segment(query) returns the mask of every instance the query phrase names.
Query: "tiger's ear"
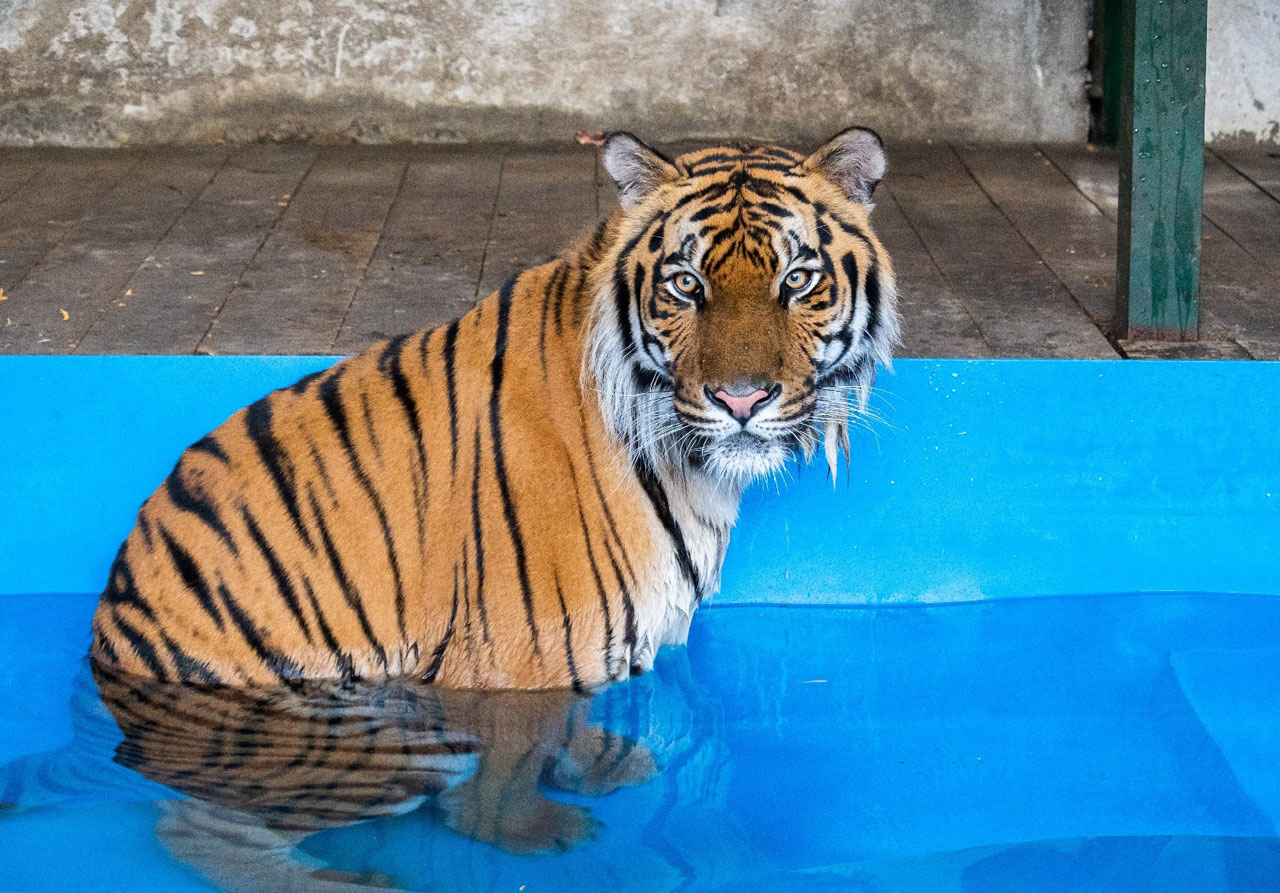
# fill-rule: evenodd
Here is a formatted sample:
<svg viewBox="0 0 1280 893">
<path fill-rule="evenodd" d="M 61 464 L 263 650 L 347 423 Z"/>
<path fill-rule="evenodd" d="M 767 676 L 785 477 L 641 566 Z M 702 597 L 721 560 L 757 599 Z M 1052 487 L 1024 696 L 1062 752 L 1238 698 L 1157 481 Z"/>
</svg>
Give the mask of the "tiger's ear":
<svg viewBox="0 0 1280 893">
<path fill-rule="evenodd" d="M 620 202 L 624 208 L 637 204 L 663 183 L 676 181 L 679 177 L 679 172 L 668 158 L 645 144 L 631 134 L 622 131 L 610 133 L 605 137 L 601 150 L 601 162 L 618 189 Z"/>
<path fill-rule="evenodd" d="M 819 173 L 840 187 L 851 200 L 870 206 L 873 192 L 885 173 L 887 165 L 882 140 L 875 131 L 861 127 L 851 127 L 834 136 L 802 163 L 801 168 L 806 172 Z"/>
</svg>

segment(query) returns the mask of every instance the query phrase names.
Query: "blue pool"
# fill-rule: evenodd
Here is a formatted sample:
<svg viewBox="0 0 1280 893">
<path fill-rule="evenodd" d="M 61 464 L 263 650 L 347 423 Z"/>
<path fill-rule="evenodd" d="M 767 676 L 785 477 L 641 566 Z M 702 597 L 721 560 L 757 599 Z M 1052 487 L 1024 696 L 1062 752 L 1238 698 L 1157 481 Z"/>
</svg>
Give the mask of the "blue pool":
<svg viewBox="0 0 1280 893">
<path fill-rule="evenodd" d="M 547 848 L 578 845 L 559 856 L 520 856 L 451 831 L 431 798 L 393 814 L 300 834 L 277 831 L 256 815 L 185 799 L 111 760 L 122 736 L 103 710 L 80 659 L 93 598 L 72 596 L 11 597 L 0 630 L 8 660 L 0 693 L 5 722 L 0 797 L 21 806 L 0 819 L 4 888 L 302 889 L 323 879 L 399 889 L 826 890 L 1268 890 L 1280 880 L 1280 724 L 1280 598 L 1211 595 L 1113 596 L 904 607 L 720 607 L 699 614 L 687 649 L 664 652 L 655 672 L 610 689 L 592 699 L 583 722 L 622 737 L 589 741 L 622 785 L 604 797 L 565 793 L 543 775 L 541 790 L 502 774 L 504 810 L 520 811 L 528 797 L 587 808 L 594 838 L 541 842 Z M 226 771 L 231 798 L 264 778 Z M 413 723 L 401 710 L 385 710 L 378 722 Z M 350 776 L 320 774 L 330 788 L 353 784 Z M 205 734 L 195 752 L 206 754 L 214 735 Z M 527 834 L 499 842 L 528 846 Z M 576 814 L 563 834 L 581 831 Z"/>
<path fill-rule="evenodd" d="M 819 468 L 801 469 L 787 490 L 750 493 L 726 563 L 723 592 L 696 616 L 688 647 L 663 651 L 653 672 L 582 700 L 561 694 L 472 696 L 405 684 L 291 694 L 131 688 L 92 675 L 83 659 L 96 589 L 140 499 L 164 476 L 178 449 L 257 394 L 331 361 L 326 358 L 0 358 L 0 760 L 0 889 L 769 890 L 1279 890 L 1280 880 L 1280 369 L 1274 365 L 905 361 L 882 382 L 885 423 L 856 441 L 852 471 L 833 488 Z"/>
</svg>

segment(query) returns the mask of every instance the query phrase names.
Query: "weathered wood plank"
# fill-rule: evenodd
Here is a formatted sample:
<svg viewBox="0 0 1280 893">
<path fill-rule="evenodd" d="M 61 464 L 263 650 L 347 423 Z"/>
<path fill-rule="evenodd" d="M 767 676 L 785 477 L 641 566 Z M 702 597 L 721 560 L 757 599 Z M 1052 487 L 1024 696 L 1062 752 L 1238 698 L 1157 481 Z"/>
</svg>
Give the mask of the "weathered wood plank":
<svg viewBox="0 0 1280 893">
<path fill-rule="evenodd" d="M 1275 358 L 1280 355 L 1280 310 L 1275 299 L 1277 286 L 1273 275 L 1208 220 L 1203 231 L 1201 271 L 1202 287 L 1201 340 L 1237 342 L 1257 358 Z M 1115 172 L 1118 164 L 1114 152 L 1101 148 L 1057 145 L 1042 147 L 1048 156 L 1111 221 L 1115 222 L 1117 211 Z"/>
<path fill-rule="evenodd" d="M 899 354 L 904 356 L 949 357 L 987 357 L 990 351 L 976 323 L 950 289 L 926 247 L 905 216 L 892 193 L 892 172 L 887 183 L 882 184 L 876 194 L 876 206 L 871 218 L 872 228 L 890 253 L 896 276 L 902 322 L 903 344 Z"/>
<path fill-rule="evenodd" d="M 1116 353 L 1063 286 L 973 180 L 949 146 L 895 146 L 892 193 L 929 250 L 954 294 L 963 302 L 996 355 L 1034 357 L 1113 357 Z"/>
<path fill-rule="evenodd" d="M 1213 147 L 1213 153 L 1240 173 L 1273 198 L 1280 202 L 1280 150 L 1273 146 L 1259 145 L 1248 147 Z"/>
<path fill-rule="evenodd" d="M 369 262 L 408 165 L 408 158 L 403 151 L 346 148 L 323 150 L 278 223 L 233 290 L 196 350 L 209 353 L 324 353 L 330 351 L 359 282 Z"/>
<path fill-rule="evenodd" d="M 1101 330 L 1110 331 L 1115 302 L 1116 232 L 1101 213 L 1035 146 L 958 145 L 954 147 L 972 176 Z"/>
<path fill-rule="evenodd" d="M 207 149 L 199 150 L 172 150 L 146 155 L 70 229 L 63 241 L 43 258 L 14 289 L 10 300 L 5 302 L 6 327 L 0 331 L 0 352 L 61 353 L 72 350 L 93 324 L 101 310 L 120 295 L 129 279 L 225 161 L 226 150 Z"/>
<path fill-rule="evenodd" d="M 493 292 L 512 275 L 549 259 L 587 230 L 596 218 L 597 188 L 595 177 L 596 152 L 593 148 L 576 146 L 560 150 L 513 150 L 505 160 L 492 230 L 486 249 L 477 297 L 482 298 Z"/>
<path fill-rule="evenodd" d="M 45 150 L 50 153 L 39 173 L 27 181 L 0 204 L 0 288 L 9 293 L 48 252 L 58 245 L 89 208 L 111 189 L 138 162 L 139 154 L 125 151 L 84 151 L 71 153 L 61 150 Z"/>
<path fill-rule="evenodd" d="M 457 151 L 428 151 L 416 155 L 410 164 L 400 195 L 387 221 L 377 252 L 369 265 L 335 343 L 335 352 L 355 353 L 379 339 L 444 323 L 467 311 L 474 304 L 500 178 L 503 154 L 493 149 L 476 148 Z"/>
<path fill-rule="evenodd" d="M 1247 360 L 1252 358 L 1251 354 L 1235 341 L 1203 340 L 1180 342 L 1164 341 L 1142 341 L 1126 340 L 1120 343 L 1127 357 L 1133 359 L 1165 359 L 1188 360 L 1211 359 Z"/>
<path fill-rule="evenodd" d="M 1037 148 L 1075 185 L 1076 189 L 1099 209 L 1114 225 L 1118 214 L 1118 161 L 1114 149 L 1094 145 L 1044 144 Z"/>
<path fill-rule="evenodd" d="M 612 190 L 589 149 L 516 152 L 511 179 L 497 174 L 499 150 L 326 150 L 328 170 L 291 189 L 311 148 L 262 146 L 237 151 L 211 181 L 205 153 L 44 150 L 0 153 L 0 184 L 25 178 L 0 205 L 0 327 L 0 350 L 53 352 L 190 351 L 224 298 L 229 321 L 240 315 L 240 351 L 354 352 L 377 338 L 443 321 L 472 304 L 483 271 L 486 289 L 498 286 L 507 273 L 557 251 L 613 206 Z M 1030 147 L 999 150 L 891 147 L 888 177 L 872 221 L 893 254 L 902 291 L 907 355 L 1100 355 L 1088 326 L 1056 279 L 1079 298 L 1115 234 L 1115 154 L 1076 147 L 1041 147 L 1061 173 L 1057 180 Z M 1278 220 L 1265 214 L 1276 202 L 1215 159 L 1209 159 L 1204 234 L 1202 342 L 1192 348 L 1123 341 L 1130 356 L 1280 357 L 1280 282 L 1265 240 Z M 1230 159 L 1266 181 L 1265 151 L 1251 150 Z M 28 324 L 37 304 L 45 315 L 41 344 Z M 1066 342 L 1083 332 L 1093 348 L 1077 351 Z M 493 225 L 488 225 L 500 179 L 506 181 Z M 392 203 L 397 170 L 405 171 L 399 199 Z M 302 207 L 281 208 L 291 191 Z M 1081 260 L 1082 245 L 1102 250 Z"/>
<path fill-rule="evenodd" d="M 239 278 L 264 241 L 314 159 L 313 148 L 273 146 L 250 146 L 235 153 L 192 203 L 129 280 L 122 294 L 107 306 L 76 347 L 76 353 L 193 353 Z"/>
<path fill-rule="evenodd" d="M 1257 261 L 1277 275 L 1277 293 L 1280 293 L 1280 202 L 1211 153 L 1206 153 L 1204 172 L 1204 216 L 1233 240 Z"/>
<path fill-rule="evenodd" d="M 39 174 L 46 164 L 46 157 L 40 153 L 24 149 L 0 149 L 0 203 L 4 202 Z"/>
</svg>

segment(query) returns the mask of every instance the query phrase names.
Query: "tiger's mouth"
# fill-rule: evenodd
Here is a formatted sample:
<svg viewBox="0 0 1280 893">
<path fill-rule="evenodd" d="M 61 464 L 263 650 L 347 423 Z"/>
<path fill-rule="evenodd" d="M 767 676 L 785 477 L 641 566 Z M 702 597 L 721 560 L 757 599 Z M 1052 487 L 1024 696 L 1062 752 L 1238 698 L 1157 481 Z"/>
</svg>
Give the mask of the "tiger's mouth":
<svg viewBox="0 0 1280 893">
<path fill-rule="evenodd" d="M 761 405 L 756 412 L 743 412 L 740 400 L 716 401 L 714 391 L 706 387 L 672 388 L 672 400 L 669 406 L 675 417 L 674 424 L 657 425 L 666 431 L 666 446 L 685 463 L 727 483 L 744 485 L 753 479 L 777 474 L 794 453 L 804 450 L 807 431 L 813 429 L 813 414 L 817 403 L 807 398 L 787 398 L 782 385 L 778 383 L 768 400 L 757 400 Z"/>
<path fill-rule="evenodd" d="M 743 481 L 769 475 L 779 471 L 793 451 L 793 438 L 787 436 L 763 435 L 744 429 L 719 438 L 707 444 L 704 450 L 704 457 L 708 470 L 719 476 Z"/>
</svg>

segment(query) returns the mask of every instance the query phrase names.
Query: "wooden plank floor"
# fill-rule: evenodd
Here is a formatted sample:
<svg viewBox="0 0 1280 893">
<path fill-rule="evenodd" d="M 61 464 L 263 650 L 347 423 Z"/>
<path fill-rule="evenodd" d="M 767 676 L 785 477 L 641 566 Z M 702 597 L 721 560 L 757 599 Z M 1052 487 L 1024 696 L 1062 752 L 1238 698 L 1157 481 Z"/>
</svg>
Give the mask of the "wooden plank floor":
<svg viewBox="0 0 1280 893">
<path fill-rule="evenodd" d="M 514 272 L 554 254 L 613 206 L 614 194 L 590 149 L 281 146 L 116 151 L 0 150 L 0 353 L 351 353 L 385 337 L 446 321 L 465 311 Z M 891 145 L 889 172 L 872 219 L 897 266 L 904 319 L 904 355 L 950 357 L 1191 357 L 1280 358 L 1280 157 L 1275 149 L 1215 149 L 1206 153 L 1201 341 L 1191 345 L 1121 343 L 1110 335 L 1115 256 L 1116 163 L 1108 152 L 1085 146 L 975 145 Z"/>
</svg>

